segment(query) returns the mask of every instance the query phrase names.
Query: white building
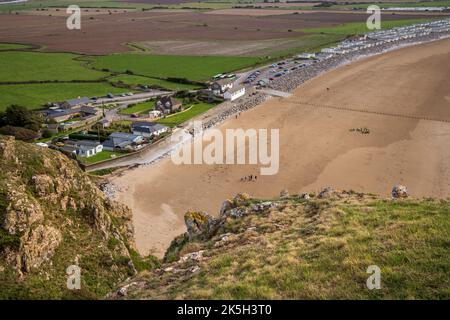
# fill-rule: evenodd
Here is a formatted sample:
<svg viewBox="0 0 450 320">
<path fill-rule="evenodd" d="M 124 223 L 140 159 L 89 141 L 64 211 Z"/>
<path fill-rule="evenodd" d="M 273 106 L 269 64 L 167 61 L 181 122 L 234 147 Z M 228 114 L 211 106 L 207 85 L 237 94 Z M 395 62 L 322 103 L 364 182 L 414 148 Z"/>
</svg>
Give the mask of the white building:
<svg viewBox="0 0 450 320">
<path fill-rule="evenodd" d="M 149 118 L 153 119 L 158 118 L 162 116 L 162 114 L 160 110 L 153 110 L 149 111 Z"/>
<path fill-rule="evenodd" d="M 229 90 L 224 93 L 224 99 L 228 100 L 233 101 L 241 97 L 245 94 L 245 87 L 238 86 Z"/>
<path fill-rule="evenodd" d="M 224 92 L 233 88 L 233 80 L 229 79 L 220 79 L 222 80 L 215 81 L 211 86 L 211 88 L 214 94 L 219 95 Z"/>
<path fill-rule="evenodd" d="M 77 154 L 82 157 L 89 157 L 93 156 L 98 153 L 103 151 L 103 146 L 99 142 L 91 141 L 82 141 L 76 146 L 78 147 Z"/>
</svg>

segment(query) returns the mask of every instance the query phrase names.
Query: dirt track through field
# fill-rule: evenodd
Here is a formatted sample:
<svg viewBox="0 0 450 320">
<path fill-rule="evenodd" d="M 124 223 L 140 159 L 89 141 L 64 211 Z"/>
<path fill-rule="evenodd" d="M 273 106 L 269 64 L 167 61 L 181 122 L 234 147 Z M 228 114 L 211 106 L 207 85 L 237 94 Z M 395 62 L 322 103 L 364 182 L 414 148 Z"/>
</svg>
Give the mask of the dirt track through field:
<svg viewBox="0 0 450 320">
<path fill-rule="evenodd" d="M 397 183 L 405 184 L 413 196 L 446 197 L 450 195 L 450 107 L 450 38 L 437 42 L 404 48 L 347 65 L 322 75 L 300 86 L 291 98 L 273 98 L 261 105 L 246 112 L 222 125 L 221 130 L 231 129 L 270 128 L 280 130 L 280 165 L 278 174 L 270 176 L 261 176 L 258 165 L 174 165 L 169 158 L 151 166 L 134 169 L 112 181 L 124 190 L 119 193 L 118 199 L 132 208 L 138 248 L 143 253 L 152 252 L 161 256 L 173 237 L 185 230 L 183 215 L 188 209 L 205 210 L 211 214 L 217 214 L 223 200 L 239 192 L 246 192 L 257 197 L 270 198 L 278 195 L 281 190 L 286 188 L 292 193 L 319 191 L 322 187 L 331 186 L 337 189 L 351 189 L 388 196 L 393 185 Z M 250 174 L 259 176 L 256 182 L 242 182 L 241 178 Z M 370 134 L 362 134 L 352 129 L 365 127 L 370 130 Z"/>
</svg>

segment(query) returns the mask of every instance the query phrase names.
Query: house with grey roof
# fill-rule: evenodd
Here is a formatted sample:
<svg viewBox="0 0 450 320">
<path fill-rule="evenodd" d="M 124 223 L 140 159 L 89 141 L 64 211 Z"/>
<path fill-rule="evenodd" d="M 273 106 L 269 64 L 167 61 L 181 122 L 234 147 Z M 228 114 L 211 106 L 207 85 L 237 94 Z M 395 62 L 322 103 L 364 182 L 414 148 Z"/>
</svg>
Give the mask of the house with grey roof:
<svg viewBox="0 0 450 320">
<path fill-rule="evenodd" d="M 168 131 L 169 129 L 168 127 L 157 123 L 151 122 L 133 122 L 131 126 L 132 133 L 136 135 L 140 135 L 147 138 L 152 138 L 150 137 L 158 136 L 163 133 Z"/>
<path fill-rule="evenodd" d="M 91 140 L 69 140 L 64 143 L 63 151 L 64 150 L 70 152 L 76 153 L 77 156 L 84 157 L 89 157 L 93 156 L 98 153 L 103 151 L 103 146 L 100 142 Z"/>
<path fill-rule="evenodd" d="M 58 103 L 58 106 L 63 109 L 68 109 L 77 108 L 83 106 L 89 106 L 91 103 L 91 99 L 90 99 L 86 97 L 78 97 L 80 98 L 70 99 L 63 102 Z"/>
<path fill-rule="evenodd" d="M 114 132 L 109 135 L 108 139 L 103 142 L 103 149 L 108 151 L 121 150 L 132 150 L 134 146 L 136 146 L 140 144 L 144 141 L 144 137 L 141 135 L 137 135 L 128 133 L 118 132 Z"/>
</svg>

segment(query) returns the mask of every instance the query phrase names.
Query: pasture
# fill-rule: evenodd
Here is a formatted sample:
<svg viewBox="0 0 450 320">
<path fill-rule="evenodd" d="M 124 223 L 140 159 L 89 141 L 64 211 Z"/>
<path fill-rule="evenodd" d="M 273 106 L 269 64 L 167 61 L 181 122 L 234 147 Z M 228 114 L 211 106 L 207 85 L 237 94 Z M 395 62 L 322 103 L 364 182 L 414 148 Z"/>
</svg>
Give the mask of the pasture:
<svg viewBox="0 0 450 320">
<path fill-rule="evenodd" d="M 109 75 L 105 73 L 83 67 L 82 62 L 74 59 L 78 56 L 68 53 L 52 53 L 30 52 L 14 51 L 16 52 L 0 52 L 0 82 L 17 82 L 40 81 L 52 81 L 56 80 L 61 81 L 84 80 L 97 80 Z"/>
<path fill-rule="evenodd" d="M 167 78 L 171 77 L 176 78 L 183 78 L 196 81 L 203 81 L 208 79 L 215 74 L 233 71 L 253 66 L 264 61 L 262 58 L 254 57 L 241 57 L 193 56 L 180 56 L 154 55 L 130 53 L 131 54 L 115 54 L 104 56 L 93 57 L 90 65 L 98 70 L 105 69 L 116 72 L 123 73 L 130 71 L 135 75 L 141 75 L 150 77 Z"/>
</svg>

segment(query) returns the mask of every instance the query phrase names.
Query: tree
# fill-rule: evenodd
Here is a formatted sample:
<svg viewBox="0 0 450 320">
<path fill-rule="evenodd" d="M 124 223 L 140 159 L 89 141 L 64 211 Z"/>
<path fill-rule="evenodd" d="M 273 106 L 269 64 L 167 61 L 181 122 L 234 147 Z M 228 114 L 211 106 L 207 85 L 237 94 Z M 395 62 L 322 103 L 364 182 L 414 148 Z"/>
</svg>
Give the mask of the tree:
<svg viewBox="0 0 450 320">
<path fill-rule="evenodd" d="M 43 122 L 42 117 L 35 113 L 22 106 L 14 105 L 10 105 L 12 106 L 7 107 L 4 113 L 0 115 L 0 126 L 8 126 L 21 127 L 38 132 L 40 129 Z"/>
</svg>

